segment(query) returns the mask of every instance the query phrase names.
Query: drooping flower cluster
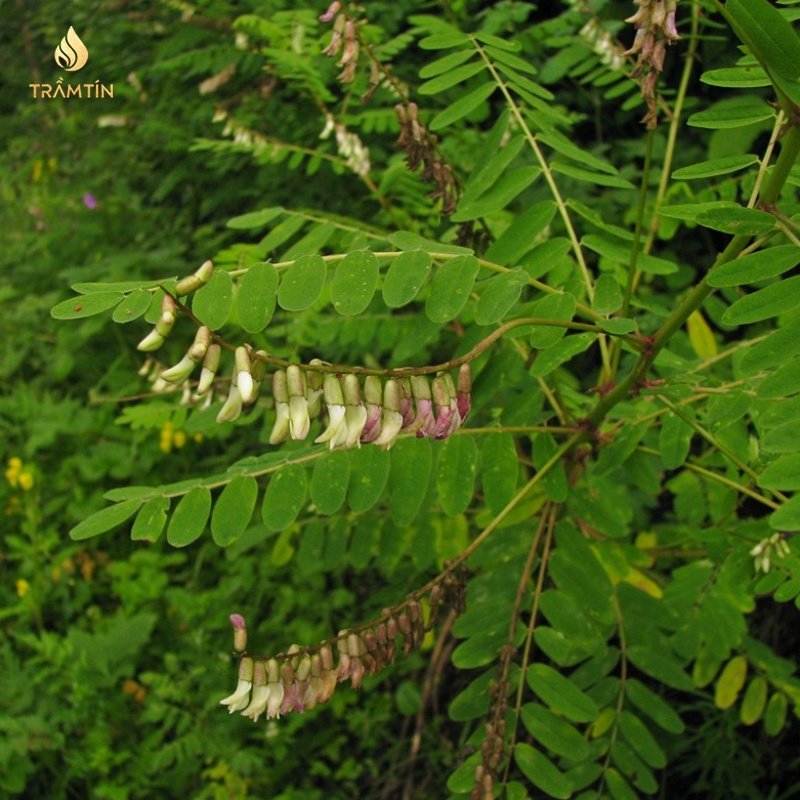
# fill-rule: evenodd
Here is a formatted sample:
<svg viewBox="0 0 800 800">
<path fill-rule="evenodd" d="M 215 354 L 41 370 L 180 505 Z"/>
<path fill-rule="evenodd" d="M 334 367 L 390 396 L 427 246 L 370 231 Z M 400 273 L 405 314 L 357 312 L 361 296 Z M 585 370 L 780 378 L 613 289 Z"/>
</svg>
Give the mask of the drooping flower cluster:
<svg viewBox="0 0 800 800">
<path fill-rule="evenodd" d="M 327 47 L 323 51 L 324 55 L 331 57 L 341 54 L 337 65 L 343 68 L 338 77 L 340 83 L 351 83 L 355 77 L 359 53 L 359 45 L 355 21 L 341 11 L 341 2 L 334 0 L 325 12 L 319 18 L 321 22 L 326 23 L 333 21 L 333 29 L 331 39 Z"/>
<path fill-rule="evenodd" d="M 636 35 L 632 46 L 624 55 L 637 55 L 637 63 L 630 77 L 640 79 L 642 95 L 647 104 L 648 111 L 643 120 L 649 129 L 655 128 L 657 121 L 657 112 L 656 85 L 659 73 L 663 70 L 666 47 L 676 42 L 681 38 L 676 27 L 676 0 L 634 0 L 634 4 L 638 7 L 636 13 L 625 20 L 636 27 Z"/>
<path fill-rule="evenodd" d="M 359 447 L 363 443 L 372 443 L 385 448 L 390 448 L 402 431 L 415 433 L 417 437 L 446 438 L 456 431 L 469 415 L 471 401 L 471 374 L 469 365 L 464 364 L 459 370 L 457 386 L 448 372 L 439 373 L 430 382 L 427 376 L 381 380 L 376 376 L 367 376 L 362 384 L 355 374 L 322 373 L 293 366 L 275 372 L 272 385 L 276 411 L 276 419 L 269 440 L 273 445 L 290 439 L 305 439 L 310 429 L 310 421 L 325 411 L 328 425 L 316 439 L 315 443 L 326 443 L 330 449 Z"/>
<path fill-rule="evenodd" d="M 788 556 L 791 552 L 788 543 L 781 533 L 775 533 L 770 536 L 761 540 L 751 549 L 750 554 L 754 559 L 754 565 L 756 572 L 762 571 L 766 574 L 770 569 L 773 558 L 780 558 Z"/>
</svg>

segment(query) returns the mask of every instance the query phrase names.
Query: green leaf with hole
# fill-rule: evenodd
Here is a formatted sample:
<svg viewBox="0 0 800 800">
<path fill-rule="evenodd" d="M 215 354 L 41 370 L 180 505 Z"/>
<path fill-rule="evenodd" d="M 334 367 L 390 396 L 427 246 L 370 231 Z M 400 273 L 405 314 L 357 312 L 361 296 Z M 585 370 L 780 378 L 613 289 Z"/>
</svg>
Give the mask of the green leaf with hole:
<svg viewBox="0 0 800 800">
<path fill-rule="evenodd" d="M 277 297 L 279 305 L 284 309 L 290 311 L 302 311 L 309 307 L 319 298 L 325 284 L 327 269 L 326 264 L 322 257 L 316 254 L 300 256 L 291 264 L 282 278 Z"/>
<path fill-rule="evenodd" d="M 482 85 L 465 94 L 461 95 L 457 100 L 434 117 L 429 126 L 431 131 L 438 131 L 452 124 L 473 112 L 492 95 L 497 87 L 493 81 Z"/>
<path fill-rule="evenodd" d="M 348 504 L 351 510 L 356 513 L 362 513 L 372 508 L 382 496 L 388 480 L 390 467 L 390 452 L 374 446 L 364 446 L 351 452 L 350 457 L 351 470 L 348 493 Z"/>
<path fill-rule="evenodd" d="M 151 542 L 156 542 L 161 535 L 166 524 L 170 502 L 169 498 L 159 496 L 151 498 L 141 508 L 134 522 L 131 532 L 131 539 L 135 541 L 145 540 Z"/>
<path fill-rule="evenodd" d="M 167 542 L 174 547 L 184 547 L 196 541 L 204 530 L 211 511 L 212 500 L 210 491 L 206 487 L 198 486 L 190 490 L 179 502 L 170 520 L 167 531 Z"/>
<path fill-rule="evenodd" d="M 429 253 L 422 250 L 410 250 L 399 255 L 391 264 L 384 278 L 382 293 L 384 301 L 389 308 L 399 308 L 411 302 L 417 295 L 431 272 L 432 258 Z"/>
<path fill-rule="evenodd" d="M 263 498 L 261 510 L 262 519 L 266 527 L 271 531 L 282 531 L 293 523 L 306 501 L 308 485 L 306 469 L 302 465 L 296 464 L 288 464 L 275 472 L 271 477 Z"/>
<path fill-rule="evenodd" d="M 136 320 L 145 314 L 149 307 L 152 299 L 152 292 L 142 289 L 135 289 L 122 300 L 114 309 L 111 317 L 114 322 L 122 324 Z"/>
<path fill-rule="evenodd" d="M 312 502 L 316 505 L 318 513 L 326 516 L 334 514 L 343 506 L 347 491 L 350 475 L 350 460 L 348 451 L 339 451 L 327 452 L 314 463 L 309 490 Z"/>
<path fill-rule="evenodd" d="M 733 155 L 709 160 L 678 169 L 673 172 L 671 177 L 676 180 L 689 180 L 716 177 L 733 173 L 758 163 L 758 156 L 751 154 L 744 155 Z"/>
<path fill-rule="evenodd" d="M 597 717 L 599 710 L 595 702 L 572 682 L 551 667 L 539 663 L 529 666 L 527 673 L 527 682 L 534 693 L 548 706 L 555 712 L 575 722 L 591 722 Z"/>
<path fill-rule="evenodd" d="M 71 539 L 75 541 L 81 541 L 109 531 L 126 521 L 141 507 L 143 501 L 134 499 L 125 501 L 103 509 L 93 514 L 72 528 L 69 533 Z"/>
<path fill-rule="evenodd" d="M 215 269 L 208 283 L 197 291 L 194 295 L 192 303 L 192 312 L 199 320 L 213 330 L 218 330 L 223 327 L 229 318 L 233 307 L 233 282 L 229 273 L 221 269 Z"/>
<path fill-rule="evenodd" d="M 334 307 L 338 313 L 347 316 L 352 316 L 362 313 L 369 305 L 376 291 L 379 275 L 379 267 L 377 258 L 371 251 L 365 250 L 349 252 L 338 265 L 335 270 L 331 288 L 331 297 Z"/>
<path fill-rule="evenodd" d="M 437 485 L 441 507 L 445 514 L 453 516 L 463 513 L 468 506 L 473 496 L 473 489 L 477 470 L 478 454 L 476 444 L 469 435 L 452 436 L 445 440 L 441 447 L 437 462 Z"/>
<path fill-rule="evenodd" d="M 525 743 L 517 743 L 514 750 L 514 758 L 518 767 L 531 783 L 550 797 L 566 800 L 572 796 L 572 785 L 563 773 L 540 751 Z"/>
<path fill-rule="evenodd" d="M 216 503 L 211 518 L 211 530 L 212 536 L 217 545 L 221 547 L 227 547 L 238 539 L 246 529 L 252 517 L 257 500 L 258 486 L 254 477 L 246 475 L 238 475 L 224 489 Z"/>
<path fill-rule="evenodd" d="M 124 298 L 123 294 L 116 292 L 97 292 L 67 299 L 59 303 L 51 309 L 51 317 L 58 320 L 81 319 L 99 314 L 119 304 Z"/>
<path fill-rule="evenodd" d="M 751 284 L 782 274 L 800 263 L 800 247 L 791 244 L 780 245 L 752 253 L 721 265 L 711 270 L 707 278 L 707 282 L 710 286 L 723 287 Z"/>
<path fill-rule="evenodd" d="M 735 325 L 750 324 L 771 318 L 797 307 L 800 300 L 800 276 L 794 276 L 748 294 L 735 301 L 722 315 L 722 322 L 727 325 Z"/>
<path fill-rule="evenodd" d="M 275 308 L 279 279 L 277 271 L 271 263 L 258 263 L 251 266 L 240 280 L 237 301 L 238 314 L 239 322 L 244 330 L 250 333 L 257 333 L 266 328 L 272 318 Z"/>
<path fill-rule="evenodd" d="M 426 302 L 425 309 L 426 314 L 431 321 L 441 323 L 449 321 L 457 316 L 465 306 L 473 287 L 479 268 L 479 261 L 473 256 L 459 256 L 448 261 L 437 269 L 432 280 L 430 292 Z"/>
</svg>

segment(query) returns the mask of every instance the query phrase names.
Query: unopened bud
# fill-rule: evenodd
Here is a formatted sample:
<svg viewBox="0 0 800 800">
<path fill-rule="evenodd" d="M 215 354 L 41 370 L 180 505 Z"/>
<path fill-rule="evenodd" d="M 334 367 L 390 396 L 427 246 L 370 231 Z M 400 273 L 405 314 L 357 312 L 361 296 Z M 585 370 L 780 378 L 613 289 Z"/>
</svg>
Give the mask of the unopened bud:
<svg viewBox="0 0 800 800">
<path fill-rule="evenodd" d="M 251 371 L 250 353 L 247 347 L 241 346 L 236 348 L 235 353 L 235 365 L 237 386 L 241 395 L 242 401 L 245 405 L 251 403 L 254 398 L 253 391 L 254 387 L 254 383 Z"/>
<path fill-rule="evenodd" d="M 192 292 L 200 288 L 208 282 L 213 272 L 213 263 L 208 259 L 191 275 L 183 278 L 179 280 L 176 286 L 176 296 L 183 296 Z"/>
<path fill-rule="evenodd" d="M 238 676 L 242 680 L 253 681 L 254 669 L 254 660 L 250 657 L 243 657 L 240 662 Z"/>
<path fill-rule="evenodd" d="M 465 363 L 459 368 L 457 388 L 457 406 L 462 424 L 467 418 L 471 409 L 471 397 L 472 383 L 471 368 L 469 364 Z"/>
<path fill-rule="evenodd" d="M 234 630 L 234 649 L 238 652 L 245 651 L 247 644 L 247 633 L 246 622 L 243 616 L 239 614 L 231 614 L 229 618 Z"/>
</svg>

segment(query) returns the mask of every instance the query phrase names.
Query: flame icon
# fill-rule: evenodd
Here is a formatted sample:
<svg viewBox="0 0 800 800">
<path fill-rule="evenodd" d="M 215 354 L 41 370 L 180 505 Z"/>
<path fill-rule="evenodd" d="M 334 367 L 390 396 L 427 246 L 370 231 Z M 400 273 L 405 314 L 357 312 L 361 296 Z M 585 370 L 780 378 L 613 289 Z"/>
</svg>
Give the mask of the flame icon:
<svg viewBox="0 0 800 800">
<path fill-rule="evenodd" d="M 88 50 L 76 32 L 74 27 L 70 26 L 67 33 L 62 39 L 54 53 L 55 60 L 58 66 L 67 71 L 77 71 L 84 67 L 88 60 L 89 55 Z"/>
</svg>

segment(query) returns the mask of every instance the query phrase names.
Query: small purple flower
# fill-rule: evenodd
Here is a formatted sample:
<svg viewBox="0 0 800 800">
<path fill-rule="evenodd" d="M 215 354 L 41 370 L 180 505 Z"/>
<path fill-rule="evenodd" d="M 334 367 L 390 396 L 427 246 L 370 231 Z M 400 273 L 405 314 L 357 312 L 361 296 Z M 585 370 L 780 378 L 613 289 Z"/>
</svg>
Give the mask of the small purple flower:
<svg viewBox="0 0 800 800">
<path fill-rule="evenodd" d="M 93 194 L 88 192 L 83 194 L 83 199 L 84 205 L 90 210 L 96 210 L 98 204 L 96 199 Z"/>
<path fill-rule="evenodd" d="M 334 0 L 327 9 L 319 18 L 320 22 L 326 23 L 332 21 L 333 19 L 341 8 L 341 2 L 338 0 Z"/>
</svg>

